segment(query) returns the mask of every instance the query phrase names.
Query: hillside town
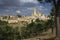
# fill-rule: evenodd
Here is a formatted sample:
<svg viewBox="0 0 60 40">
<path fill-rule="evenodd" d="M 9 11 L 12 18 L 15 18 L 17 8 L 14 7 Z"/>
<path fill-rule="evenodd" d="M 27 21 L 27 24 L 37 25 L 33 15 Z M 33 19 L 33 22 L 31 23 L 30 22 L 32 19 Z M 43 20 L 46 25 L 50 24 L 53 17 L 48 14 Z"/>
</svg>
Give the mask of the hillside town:
<svg viewBox="0 0 60 40">
<path fill-rule="evenodd" d="M 31 20 L 35 21 L 36 19 L 43 20 L 44 20 L 44 21 L 49 19 L 49 17 L 44 15 L 45 14 L 39 13 L 37 11 L 35 7 L 34 9 L 31 16 L 21 16 L 21 17 L 9 15 L 5 16 L 0 16 L 0 20 L 5 21 L 9 22 L 7 23 L 13 23 L 11 24 L 16 23 L 17 23 L 25 21 L 26 22 L 31 23 Z"/>
<path fill-rule="evenodd" d="M 0 0 L 0 40 L 60 40 L 60 0 Z"/>
</svg>

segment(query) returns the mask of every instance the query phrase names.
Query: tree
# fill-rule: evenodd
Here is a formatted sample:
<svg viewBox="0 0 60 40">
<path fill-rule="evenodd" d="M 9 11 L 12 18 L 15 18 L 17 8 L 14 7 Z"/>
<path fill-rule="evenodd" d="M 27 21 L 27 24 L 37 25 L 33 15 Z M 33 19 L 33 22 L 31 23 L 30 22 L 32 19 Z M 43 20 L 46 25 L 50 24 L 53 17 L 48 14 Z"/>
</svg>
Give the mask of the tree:
<svg viewBox="0 0 60 40">
<path fill-rule="evenodd" d="M 0 26 L 3 26 L 8 24 L 9 23 L 5 21 L 1 21 L 0 19 Z"/>
<path fill-rule="evenodd" d="M 22 16 L 18 14 L 17 17 L 20 17 L 18 18 L 22 17 Z"/>
<path fill-rule="evenodd" d="M 0 27 L 0 40 L 20 40 L 21 39 L 20 32 L 17 31 L 19 30 L 15 31 L 16 29 L 9 26 L 3 26 L 5 27 Z"/>
<path fill-rule="evenodd" d="M 53 32 L 53 28 L 55 28 L 55 23 L 53 19 L 51 19 L 47 20 L 47 22 L 45 24 L 49 30 L 50 27 L 52 30 L 52 34 Z"/>
<path fill-rule="evenodd" d="M 3 16 L 3 19 L 7 19 L 7 16 Z"/>
<path fill-rule="evenodd" d="M 39 18 L 34 21 L 36 22 L 40 22 Z"/>
<path fill-rule="evenodd" d="M 60 22 L 59 24 L 60 18 L 60 0 L 45 0 L 46 3 L 52 3 L 52 1 L 54 5 L 53 5 L 55 8 L 55 13 L 53 14 L 55 18 L 55 22 L 56 30 L 56 37 L 58 37 L 59 36 L 60 38 L 59 31 L 58 33 L 59 30 L 57 29 L 60 29 Z M 37 0 L 41 3 L 43 3 L 43 0 Z"/>
<path fill-rule="evenodd" d="M 21 34 L 22 38 L 27 38 L 34 37 L 38 35 L 44 31 L 47 31 L 48 29 L 46 25 L 45 27 L 46 23 L 46 22 L 42 20 L 37 19 L 34 23 L 32 19 L 32 22 L 25 27 L 22 27 L 21 30 Z"/>
<path fill-rule="evenodd" d="M 55 21 L 54 17 L 55 11 L 56 10 L 54 6 L 53 6 L 51 10 L 50 17 L 51 15 L 51 20 L 52 20 L 51 24 L 55 26 Z M 52 32 L 53 34 L 53 29 L 54 29 L 52 26 Z"/>
<path fill-rule="evenodd" d="M 17 28 L 13 28 L 13 27 L 7 25 L 8 23 L 4 21 L 0 21 L 0 40 L 20 40 L 21 38 L 20 33 Z"/>
<path fill-rule="evenodd" d="M 54 6 L 53 6 L 51 10 L 51 11 L 50 15 L 53 16 L 54 16 L 55 12 L 56 13 L 55 9 L 56 10 Z"/>
</svg>

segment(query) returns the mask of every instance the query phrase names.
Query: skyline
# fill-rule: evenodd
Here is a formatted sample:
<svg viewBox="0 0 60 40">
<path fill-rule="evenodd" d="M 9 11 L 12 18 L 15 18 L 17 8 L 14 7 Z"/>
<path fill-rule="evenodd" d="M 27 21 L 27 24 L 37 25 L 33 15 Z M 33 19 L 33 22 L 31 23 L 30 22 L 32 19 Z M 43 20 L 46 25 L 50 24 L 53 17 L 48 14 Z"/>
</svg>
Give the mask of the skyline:
<svg viewBox="0 0 60 40">
<path fill-rule="evenodd" d="M 51 10 L 52 6 L 50 3 L 46 3 L 45 5 L 41 4 L 36 0 L 0 0 L 0 15 L 18 15 L 16 14 L 25 15 L 31 15 L 33 11 L 34 8 L 36 8 L 38 12 L 42 13 L 46 15 L 50 15 L 49 14 Z"/>
</svg>

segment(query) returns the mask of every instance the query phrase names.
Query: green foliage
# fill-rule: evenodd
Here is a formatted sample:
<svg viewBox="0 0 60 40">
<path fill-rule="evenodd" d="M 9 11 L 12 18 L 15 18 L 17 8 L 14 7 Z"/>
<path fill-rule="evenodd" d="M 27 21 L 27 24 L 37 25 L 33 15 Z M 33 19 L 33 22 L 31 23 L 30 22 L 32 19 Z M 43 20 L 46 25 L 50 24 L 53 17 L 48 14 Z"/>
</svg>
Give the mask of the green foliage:
<svg viewBox="0 0 60 40">
<path fill-rule="evenodd" d="M 13 27 L 7 25 L 8 23 L 4 21 L 0 21 L 0 40 L 20 40 L 21 38 L 20 33 L 17 28 L 13 28 Z"/>
<path fill-rule="evenodd" d="M 53 1 L 54 0 L 45 0 L 45 2 L 49 3 Z"/>
<path fill-rule="evenodd" d="M 42 3 L 42 0 L 37 0 L 41 3 Z"/>
<path fill-rule="evenodd" d="M 50 15 L 53 16 L 55 16 L 53 15 L 57 12 L 56 11 L 55 7 L 52 7 Z"/>
<path fill-rule="evenodd" d="M 0 27 L 0 40 L 19 40 L 21 38 L 19 32 L 17 31 L 19 30 L 15 31 L 16 29 L 9 26 L 3 26 L 5 27 Z"/>
<path fill-rule="evenodd" d="M 35 22 L 40 22 L 40 20 L 38 19 L 36 19 Z"/>
<path fill-rule="evenodd" d="M 50 28 L 54 27 L 53 23 L 54 25 L 54 20 L 48 19 L 50 20 L 45 21 L 37 19 L 36 20 L 34 23 L 33 20 L 30 24 L 26 24 L 28 25 L 24 27 L 21 27 L 21 31 L 20 32 L 18 27 L 12 27 L 7 25 L 8 23 L 4 21 L 0 21 L 0 23 L 3 23 L 1 24 L 0 25 L 0 40 L 21 40 L 21 38 L 24 39 L 22 38 L 27 38 L 34 37 L 38 35 L 44 31 L 46 31 Z M 1 25 L 5 25 L 6 26 L 1 26 Z"/>
<path fill-rule="evenodd" d="M 7 19 L 7 16 L 3 16 L 3 19 Z"/>
<path fill-rule="evenodd" d="M 43 3 L 43 1 L 47 2 L 45 3 L 50 3 L 54 0 L 37 0 L 41 3 Z"/>
<path fill-rule="evenodd" d="M 22 17 L 22 16 L 18 14 L 17 17 L 20 17 L 18 18 Z"/>
<path fill-rule="evenodd" d="M 31 23 L 26 26 L 28 27 L 22 27 L 21 30 L 22 28 L 21 32 L 22 38 L 27 38 L 34 37 L 40 34 L 41 32 L 46 31 L 50 28 L 54 27 L 54 20 L 48 19 L 50 20 L 45 21 L 37 19 L 34 23 L 33 20 Z"/>
<path fill-rule="evenodd" d="M 7 25 L 8 23 L 9 22 L 3 21 L 0 20 L 0 25 Z"/>
<path fill-rule="evenodd" d="M 38 18 L 35 22 L 32 21 L 31 23 L 26 26 L 28 27 L 23 27 L 21 28 L 22 30 L 21 29 L 22 33 L 21 31 L 22 38 L 28 38 L 36 36 L 40 33 L 44 31 L 42 30 L 46 30 L 43 28 L 45 28 L 44 24 L 45 26 L 45 22 L 41 20 L 40 22 Z"/>
<path fill-rule="evenodd" d="M 55 19 L 54 18 L 50 18 L 50 19 L 46 21 L 45 25 L 49 28 L 55 27 Z"/>
</svg>

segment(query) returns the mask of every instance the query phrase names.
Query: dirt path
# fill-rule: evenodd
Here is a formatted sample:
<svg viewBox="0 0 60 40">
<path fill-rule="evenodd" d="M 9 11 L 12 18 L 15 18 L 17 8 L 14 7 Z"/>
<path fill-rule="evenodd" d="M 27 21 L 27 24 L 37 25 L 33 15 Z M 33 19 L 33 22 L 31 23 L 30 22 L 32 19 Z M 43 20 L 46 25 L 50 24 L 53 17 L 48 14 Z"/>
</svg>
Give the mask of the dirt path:
<svg viewBox="0 0 60 40">
<path fill-rule="evenodd" d="M 23 40 L 46 40 L 46 39 L 50 39 L 51 40 L 50 38 L 53 38 L 56 37 L 56 32 L 54 28 L 53 35 L 51 29 L 49 29 L 47 32 L 43 32 L 43 33 L 41 33 L 41 35 L 38 36 L 33 38 L 29 38 L 29 39 L 23 39 Z M 53 39 L 52 40 L 53 40 Z"/>
</svg>

